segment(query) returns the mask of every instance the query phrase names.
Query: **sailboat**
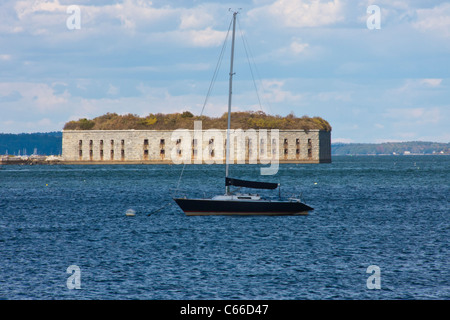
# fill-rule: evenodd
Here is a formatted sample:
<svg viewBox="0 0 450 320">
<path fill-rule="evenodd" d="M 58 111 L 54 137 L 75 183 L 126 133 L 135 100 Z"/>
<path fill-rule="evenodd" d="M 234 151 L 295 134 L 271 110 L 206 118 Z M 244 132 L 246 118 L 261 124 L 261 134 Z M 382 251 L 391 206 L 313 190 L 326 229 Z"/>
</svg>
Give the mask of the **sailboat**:
<svg viewBox="0 0 450 320">
<path fill-rule="evenodd" d="M 235 193 L 230 190 L 231 186 L 242 188 L 261 189 L 271 190 L 280 188 L 280 184 L 276 183 L 243 180 L 229 177 L 230 137 L 231 108 L 232 100 L 232 87 L 234 50 L 235 36 L 236 16 L 239 12 L 233 12 L 233 24 L 230 69 L 228 107 L 227 139 L 226 142 L 226 161 L 225 184 L 225 194 L 221 195 L 217 195 L 211 198 L 172 198 L 187 216 L 210 215 L 265 215 L 269 216 L 286 215 L 306 215 L 314 209 L 304 203 L 300 199 L 292 198 L 283 201 L 280 196 L 278 200 L 266 199 L 257 194 L 245 193 Z"/>
</svg>

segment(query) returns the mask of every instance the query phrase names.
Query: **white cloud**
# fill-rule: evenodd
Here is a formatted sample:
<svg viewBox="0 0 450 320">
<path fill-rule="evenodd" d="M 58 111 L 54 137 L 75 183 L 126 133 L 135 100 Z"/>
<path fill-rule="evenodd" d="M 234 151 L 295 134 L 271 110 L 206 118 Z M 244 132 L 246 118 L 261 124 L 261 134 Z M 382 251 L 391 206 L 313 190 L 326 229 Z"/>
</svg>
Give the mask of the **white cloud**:
<svg viewBox="0 0 450 320">
<path fill-rule="evenodd" d="M 321 92 L 316 95 L 315 98 L 320 101 L 326 102 L 333 101 L 337 101 L 348 102 L 352 100 L 352 94 L 351 92 L 337 91 L 331 91 L 329 92 Z"/>
<path fill-rule="evenodd" d="M 51 119 L 47 118 L 43 118 L 35 121 L 13 121 L 15 120 L 1 121 L 0 124 L 0 132 L 11 132 L 20 133 L 29 132 L 27 133 L 36 132 L 43 132 L 56 131 L 60 131 L 62 127 L 60 123 L 54 123 Z"/>
<path fill-rule="evenodd" d="M 302 43 L 300 39 L 295 39 L 291 42 L 290 46 L 290 50 L 296 55 L 303 53 L 309 46 L 309 44 L 307 43 Z"/>
<path fill-rule="evenodd" d="M 301 100 L 302 96 L 298 94 L 295 94 L 290 91 L 283 89 L 285 82 L 281 80 L 262 80 L 262 86 L 265 91 L 263 95 L 264 99 L 272 103 L 291 102 L 297 102 Z"/>
<path fill-rule="evenodd" d="M 56 94 L 54 88 L 44 83 L 15 82 L 13 83 L 0 83 L 0 95 L 7 96 L 16 93 L 20 94 L 20 108 L 24 108 L 33 109 L 39 112 L 47 112 L 51 110 L 58 110 L 66 103 L 67 103 L 70 96 L 66 90 L 61 94 Z"/>
<path fill-rule="evenodd" d="M 420 81 L 421 83 L 427 86 L 434 87 L 439 87 L 441 84 L 443 80 L 444 79 L 429 78 L 431 79 L 424 79 Z"/>
<path fill-rule="evenodd" d="M 205 29 L 199 30 L 192 30 L 177 32 L 177 37 L 185 43 L 192 46 L 205 47 L 214 46 L 218 46 L 223 43 L 226 33 L 225 31 L 221 31 L 213 30 L 210 26 Z"/>
<path fill-rule="evenodd" d="M 359 22 L 365 24 L 370 14 L 366 12 L 366 8 L 371 5 L 376 5 L 380 7 L 381 13 L 381 29 L 390 28 L 394 25 L 396 25 L 404 23 L 408 23 L 414 20 L 416 16 L 416 9 L 414 5 L 411 1 L 386 0 L 367 0 L 365 3 L 361 2 L 358 4 L 360 8 L 361 15 L 358 19 Z"/>
<path fill-rule="evenodd" d="M 0 56 L 0 60 L 7 61 L 11 60 L 12 56 L 8 54 L 1 54 Z"/>
<path fill-rule="evenodd" d="M 125 0 L 124 2 L 109 6 L 109 15 L 113 18 L 118 16 L 124 27 L 133 29 L 150 25 L 153 25 L 166 22 L 171 19 L 175 19 L 178 14 L 179 16 L 179 10 L 168 6 L 164 6 L 160 8 L 153 7 L 152 2 L 148 2 L 139 0 Z"/>
<path fill-rule="evenodd" d="M 403 142 L 406 140 L 402 139 L 398 139 L 380 138 L 379 139 L 375 139 L 374 143 L 392 143 Z"/>
<path fill-rule="evenodd" d="M 49 12 L 55 12 L 64 13 L 67 7 L 68 6 L 61 5 L 58 0 L 48 1 L 50 0 L 37 0 L 33 1 L 17 1 L 14 7 L 18 17 L 21 21 L 25 18 L 29 18 L 31 15 L 35 15 L 36 13 Z"/>
<path fill-rule="evenodd" d="M 200 8 L 201 9 L 197 8 L 193 9 L 188 9 L 181 13 L 180 18 L 180 26 L 179 24 L 180 29 L 202 29 L 209 26 L 213 25 L 215 20 L 212 14 L 208 13 L 208 11 L 204 9 Z"/>
<path fill-rule="evenodd" d="M 414 24 L 415 28 L 422 31 L 432 31 L 436 35 L 450 37 L 450 3 L 444 3 L 429 9 L 416 9 L 417 16 L 417 20 Z"/>
<path fill-rule="evenodd" d="M 156 7 L 150 2 L 139 0 L 124 0 L 115 4 L 91 5 L 78 5 L 80 11 L 81 29 L 70 32 L 66 26 L 66 21 L 70 16 L 66 11 L 69 6 L 61 4 L 59 0 L 37 0 L 33 2 L 27 1 L 18 1 L 12 9 L 19 20 L 12 19 L 6 23 L 0 20 L 0 30 L 8 33 L 17 32 L 27 33 L 36 36 L 43 36 L 52 41 L 60 40 L 67 41 L 72 41 L 82 38 L 94 38 L 100 36 L 104 36 L 106 32 L 115 35 L 116 39 L 137 35 L 144 41 L 157 41 L 193 47 L 201 47 L 216 46 L 223 42 L 225 32 L 213 29 L 216 20 L 213 14 L 215 9 L 210 6 L 200 6 L 192 8 L 174 7 L 168 5 L 160 7 Z"/>
<path fill-rule="evenodd" d="M 110 95 L 117 95 L 119 92 L 119 88 L 114 86 L 111 84 L 109 84 L 109 89 L 108 87 L 107 94 Z"/>
<path fill-rule="evenodd" d="M 304 27 L 316 27 L 330 25 L 344 20 L 343 3 L 339 0 L 326 1 L 316 0 L 309 1 L 307 0 L 278 0 L 271 4 L 248 11 L 248 16 L 253 19 L 274 19 L 279 23 L 287 27 L 301 28 Z"/>
<path fill-rule="evenodd" d="M 353 139 L 345 138 L 332 138 L 332 143 L 353 143 L 354 141 Z"/>
<path fill-rule="evenodd" d="M 426 91 L 431 91 L 432 89 L 440 87 L 442 85 L 443 79 L 439 78 L 425 78 L 423 79 L 406 79 L 401 87 L 396 88 L 388 91 L 390 95 L 391 94 L 395 96 L 406 95 L 409 97 L 411 97 L 418 94 L 419 91 L 423 92 Z"/>
<path fill-rule="evenodd" d="M 314 59 L 319 54 L 320 48 L 310 46 L 310 44 L 305 42 L 301 39 L 296 37 L 286 40 L 286 44 L 282 46 L 277 47 L 277 46 L 272 47 L 267 51 L 262 51 L 262 53 L 257 56 L 256 60 L 259 63 L 270 63 L 274 61 L 280 64 L 285 65 L 289 65 L 298 64 L 307 59 Z"/>
<path fill-rule="evenodd" d="M 421 107 L 419 108 L 395 108 L 387 109 L 383 116 L 386 118 L 392 118 L 400 123 L 410 125 L 418 125 L 438 123 L 443 119 L 440 108 L 436 107 L 426 108 Z"/>
</svg>

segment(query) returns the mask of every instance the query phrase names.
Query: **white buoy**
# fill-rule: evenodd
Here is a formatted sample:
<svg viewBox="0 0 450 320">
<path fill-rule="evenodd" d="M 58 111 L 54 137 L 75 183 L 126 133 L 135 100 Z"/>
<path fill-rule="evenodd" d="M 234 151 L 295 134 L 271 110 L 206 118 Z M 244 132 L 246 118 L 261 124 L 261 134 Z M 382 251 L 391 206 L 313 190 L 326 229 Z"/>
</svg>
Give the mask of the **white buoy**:
<svg viewBox="0 0 450 320">
<path fill-rule="evenodd" d="M 125 214 L 127 215 L 125 216 L 135 216 L 135 210 L 131 209 L 128 209 Z"/>
</svg>

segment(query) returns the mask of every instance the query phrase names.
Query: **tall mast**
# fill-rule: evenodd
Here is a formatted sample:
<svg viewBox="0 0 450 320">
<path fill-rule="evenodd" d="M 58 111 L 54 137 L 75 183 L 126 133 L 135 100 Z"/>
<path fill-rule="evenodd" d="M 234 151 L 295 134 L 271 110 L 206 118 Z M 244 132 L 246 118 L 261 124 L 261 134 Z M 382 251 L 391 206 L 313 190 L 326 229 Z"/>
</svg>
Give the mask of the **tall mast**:
<svg viewBox="0 0 450 320">
<path fill-rule="evenodd" d="M 234 52 L 235 36 L 235 32 L 236 16 L 238 12 L 233 12 L 233 26 L 232 37 L 231 56 L 230 63 L 229 86 L 228 109 L 228 120 L 227 129 L 226 152 L 226 177 L 228 177 L 229 171 L 230 144 L 230 129 L 231 115 L 232 93 L 232 79 L 234 74 L 233 72 Z M 229 194 L 229 186 L 226 186 L 226 194 Z"/>
</svg>

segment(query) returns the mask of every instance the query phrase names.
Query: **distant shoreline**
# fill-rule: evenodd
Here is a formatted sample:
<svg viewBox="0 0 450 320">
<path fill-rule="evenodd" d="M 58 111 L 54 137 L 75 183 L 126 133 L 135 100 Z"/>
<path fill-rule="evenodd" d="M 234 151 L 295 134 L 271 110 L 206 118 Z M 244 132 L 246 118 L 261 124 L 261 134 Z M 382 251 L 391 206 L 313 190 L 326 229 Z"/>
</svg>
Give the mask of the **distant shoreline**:
<svg viewBox="0 0 450 320">
<path fill-rule="evenodd" d="M 179 165 L 169 161 L 74 161 L 54 160 L 16 159 L 12 159 L 6 160 L 0 159 L 0 165 L 31 165 L 78 165 L 82 166 L 85 165 L 97 165 L 101 166 L 110 165 Z M 450 154 L 406 154 L 408 155 L 400 154 L 395 155 L 391 154 L 348 154 L 344 155 L 333 155 L 333 157 L 398 157 L 404 157 L 406 158 L 412 156 L 450 156 Z M 280 161 L 279 164 L 322 164 L 324 163 L 310 162 L 284 161 Z M 193 162 L 191 165 L 195 165 Z"/>
<path fill-rule="evenodd" d="M 410 155 L 425 155 L 450 154 L 450 143 L 418 141 L 411 141 L 407 142 L 394 142 L 372 143 L 345 143 L 339 142 L 331 143 L 331 156 L 352 155 Z M 56 131 L 57 132 L 12 134 L 0 133 L 0 155 L 13 155 L 17 156 L 27 154 L 43 155 L 62 154 L 62 132 Z"/>
<path fill-rule="evenodd" d="M 450 154 L 446 153 L 441 154 L 435 153 L 437 154 L 332 154 L 332 157 L 343 157 L 362 156 L 387 156 L 400 157 L 419 156 L 449 156 Z"/>
</svg>

